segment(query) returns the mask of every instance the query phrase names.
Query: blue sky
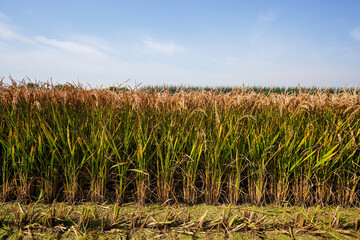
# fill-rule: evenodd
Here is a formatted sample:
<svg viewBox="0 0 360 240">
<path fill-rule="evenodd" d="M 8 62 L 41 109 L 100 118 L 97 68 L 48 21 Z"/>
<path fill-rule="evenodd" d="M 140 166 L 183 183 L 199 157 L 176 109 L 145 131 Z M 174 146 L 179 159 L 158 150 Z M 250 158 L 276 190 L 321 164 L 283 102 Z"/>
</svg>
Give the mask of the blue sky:
<svg viewBox="0 0 360 240">
<path fill-rule="evenodd" d="M 130 78 L 129 85 L 140 83 L 144 85 L 238 86 L 244 83 L 249 86 L 296 86 L 299 82 L 302 86 L 333 87 L 360 87 L 360 1 L 356 0 L 302 0 L 246 1 L 224 0 L 220 1 L 202 0 L 171 0 L 91 1 L 69 0 L 55 1 L 13 1 L 0 1 L 0 77 L 11 75 L 18 80 L 24 77 L 44 81 L 51 79 L 58 83 L 77 81 L 95 87 L 119 84 Z"/>
</svg>

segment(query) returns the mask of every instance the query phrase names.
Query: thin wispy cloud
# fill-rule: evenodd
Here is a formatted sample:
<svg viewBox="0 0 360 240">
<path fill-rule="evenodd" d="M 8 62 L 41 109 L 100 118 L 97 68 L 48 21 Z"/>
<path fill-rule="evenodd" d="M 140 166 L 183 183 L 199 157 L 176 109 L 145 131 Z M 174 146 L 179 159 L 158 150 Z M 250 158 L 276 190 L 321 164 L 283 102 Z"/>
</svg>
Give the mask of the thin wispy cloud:
<svg viewBox="0 0 360 240">
<path fill-rule="evenodd" d="M 18 35 L 10 29 L 4 24 L 0 22 L 0 38 L 7 40 L 14 39 L 18 37 Z"/>
<path fill-rule="evenodd" d="M 8 72 L 0 72 L 3 75 L 10 74 L 15 78 L 20 79 L 24 76 L 45 80 L 51 77 L 56 81 L 70 81 L 79 79 L 85 81 L 92 82 L 92 85 L 101 84 L 110 85 L 116 82 L 120 83 L 130 78 L 132 84 L 134 80 L 142 81 L 145 79 L 149 81 L 154 81 L 161 77 L 165 79 L 170 75 L 175 74 L 178 78 L 187 74 L 185 70 L 167 63 L 163 64 L 155 61 L 150 64 L 142 62 L 134 62 L 130 61 L 132 52 L 138 52 L 138 46 L 134 46 L 123 54 L 118 54 L 124 49 L 102 38 L 95 35 L 85 34 L 80 33 L 74 34 L 67 34 L 57 33 L 63 36 L 62 39 L 52 38 L 42 35 L 25 37 L 22 32 L 16 33 L 16 28 L 7 23 L 7 20 L 0 20 L 0 39 L 6 41 L 0 41 L 4 47 L 0 47 L 0 66 Z M 146 47 L 155 51 L 167 54 L 171 54 L 184 49 L 172 43 L 165 43 L 157 42 L 148 38 Z M 25 40 L 21 48 L 11 47 L 16 41 L 13 40 Z M 142 52 L 140 58 L 145 59 L 148 57 L 147 53 Z"/>
<path fill-rule="evenodd" d="M 267 11 L 266 13 L 262 12 L 260 12 L 258 17 L 258 21 L 254 27 L 253 30 L 254 34 L 254 38 L 257 39 L 261 38 L 261 37 L 267 28 L 268 29 L 271 24 L 275 21 L 278 16 L 278 12 L 276 11 Z"/>
<path fill-rule="evenodd" d="M 0 38 L 6 40 L 14 40 L 26 42 L 30 40 L 20 34 L 16 33 L 9 25 L 4 22 L 0 21 Z"/>
<path fill-rule="evenodd" d="M 5 20 L 9 20 L 9 17 L 5 14 L 1 12 L 0 13 L 0 19 Z"/>
<path fill-rule="evenodd" d="M 71 42 L 75 42 L 76 39 L 76 43 L 88 46 L 98 50 L 99 51 L 108 53 L 113 55 L 114 54 L 118 54 L 116 47 L 114 47 L 112 43 L 105 39 L 101 37 L 93 35 L 80 33 L 75 33 L 71 34 L 68 34 L 67 39 Z"/>
<path fill-rule="evenodd" d="M 51 39 L 41 36 L 36 36 L 36 38 L 40 43 L 53 47 L 69 52 L 75 53 L 86 54 L 95 54 L 99 53 L 95 48 L 82 44 L 77 43 L 68 41 L 61 41 L 53 39 Z"/>
<path fill-rule="evenodd" d="M 184 49 L 184 48 L 173 43 L 163 42 L 156 41 L 151 38 L 148 38 L 144 40 L 144 43 L 147 48 L 148 46 L 148 48 L 156 51 L 167 55 L 172 55 L 177 52 L 183 51 Z"/>
<path fill-rule="evenodd" d="M 360 27 L 358 28 L 356 28 L 351 31 L 350 36 L 354 39 L 360 41 Z"/>
</svg>

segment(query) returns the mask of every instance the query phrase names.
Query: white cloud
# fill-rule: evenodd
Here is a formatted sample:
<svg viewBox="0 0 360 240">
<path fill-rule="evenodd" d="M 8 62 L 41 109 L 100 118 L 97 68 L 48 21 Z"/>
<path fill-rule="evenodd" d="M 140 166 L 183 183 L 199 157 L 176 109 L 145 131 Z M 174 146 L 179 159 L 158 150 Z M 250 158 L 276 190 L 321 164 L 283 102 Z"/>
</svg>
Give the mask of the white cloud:
<svg viewBox="0 0 360 240">
<path fill-rule="evenodd" d="M 93 48 L 97 49 L 97 50 L 113 54 L 116 52 L 116 49 L 111 43 L 104 39 L 100 37 L 93 35 L 78 33 L 67 34 L 67 38 L 69 41 L 76 40 L 77 43 L 80 44 L 86 45 Z"/>
<path fill-rule="evenodd" d="M 17 34 L 10 29 L 4 24 L 0 23 L 0 36 L 3 40 L 4 39 L 8 40 L 17 38 Z"/>
<path fill-rule="evenodd" d="M 3 22 L 0 21 L 0 38 L 7 40 L 16 40 L 25 42 L 30 41 L 27 38 L 17 33 L 13 30 L 12 31 L 11 27 Z"/>
<path fill-rule="evenodd" d="M 61 41 L 53 39 L 51 39 L 41 36 L 36 36 L 36 39 L 41 43 L 66 51 L 75 53 L 88 54 L 95 54 L 99 53 L 96 49 L 87 45 L 68 41 Z"/>
<path fill-rule="evenodd" d="M 360 41 L 360 27 L 358 28 L 356 28 L 352 30 L 350 34 L 352 38 L 354 38 L 356 40 Z"/>
<path fill-rule="evenodd" d="M 161 42 L 156 41 L 150 38 L 147 38 L 144 42 L 146 46 L 147 47 L 151 49 L 159 52 L 164 54 L 171 55 L 177 52 L 183 51 L 185 49 L 173 43 L 169 43 Z"/>
</svg>

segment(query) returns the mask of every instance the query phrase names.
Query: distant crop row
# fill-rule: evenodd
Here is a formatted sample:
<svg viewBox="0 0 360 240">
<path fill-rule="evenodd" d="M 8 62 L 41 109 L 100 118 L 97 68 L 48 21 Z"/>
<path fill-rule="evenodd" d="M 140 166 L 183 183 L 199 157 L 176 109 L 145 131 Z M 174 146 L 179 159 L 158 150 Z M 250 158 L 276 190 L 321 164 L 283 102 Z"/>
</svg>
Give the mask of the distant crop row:
<svg viewBox="0 0 360 240">
<path fill-rule="evenodd" d="M 359 205 L 360 189 L 360 150 L 360 97 L 356 91 L 344 91 L 333 93 L 319 91 L 308 94 L 299 90 L 297 94 L 257 93 L 237 89 L 227 93 L 220 93 L 212 91 L 180 91 L 173 93 L 169 91 L 127 90 L 116 91 L 96 89 L 86 90 L 80 87 L 66 85 L 62 88 L 13 85 L 0 84 L 0 196 L 2 201 L 17 200 L 24 202 L 42 200 L 47 202 L 58 201 L 87 201 L 100 202 L 107 201 L 120 202 L 137 201 L 142 204 L 149 202 L 183 202 L 191 204 L 202 202 L 210 204 L 225 202 L 236 204 L 247 202 L 259 204 L 268 203 L 305 205 L 324 204 Z"/>
<path fill-rule="evenodd" d="M 167 91 L 172 94 L 182 92 L 188 93 L 193 92 L 200 92 L 204 91 L 211 92 L 215 92 L 219 94 L 223 94 L 230 93 L 236 91 L 244 91 L 250 93 L 258 93 L 262 94 L 267 95 L 274 93 L 281 94 L 291 94 L 296 95 L 300 93 L 313 94 L 318 94 L 319 92 L 326 93 L 336 94 L 340 94 L 344 92 L 351 92 L 356 94 L 360 94 L 360 89 L 351 87 L 340 87 L 324 88 L 310 87 L 300 87 L 300 85 L 297 87 L 274 87 L 246 86 L 244 85 L 236 87 L 230 87 L 220 86 L 216 87 L 206 86 L 188 86 L 166 85 L 144 86 L 138 85 L 134 87 L 124 86 L 126 82 L 118 86 L 111 86 L 103 89 L 118 93 L 119 92 L 126 90 L 136 89 L 138 91 L 151 91 L 155 93 Z M 47 89 L 50 85 L 48 82 L 33 82 L 29 79 L 18 82 L 10 77 L 11 81 L 17 85 L 17 87 L 25 88 L 40 88 Z M 71 84 L 68 83 L 64 84 L 51 84 L 52 89 L 62 90 L 79 86 L 84 87 L 80 84 Z"/>
</svg>

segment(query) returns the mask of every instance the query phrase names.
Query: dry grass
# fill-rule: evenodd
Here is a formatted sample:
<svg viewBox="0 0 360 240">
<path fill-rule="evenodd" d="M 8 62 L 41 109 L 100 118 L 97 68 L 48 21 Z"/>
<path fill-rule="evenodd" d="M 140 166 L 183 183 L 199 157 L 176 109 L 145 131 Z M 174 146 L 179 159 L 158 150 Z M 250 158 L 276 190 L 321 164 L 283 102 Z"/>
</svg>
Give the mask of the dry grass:
<svg viewBox="0 0 360 240">
<path fill-rule="evenodd" d="M 142 206 L 135 204 L 127 204 L 122 206 L 105 204 L 99 205 L 88 204 L 80 205 L 68 205 L 63 203 L 22 205 L 11 203 L 1 205 L 0 216 L 0 222 L 1 226 L 0 237 L 4 238 L 47 239 L 150 239 L 158 238 L 165 239 L 238 239 L 248 238 L 253 239 L 359 239 L 359 210 L 354 208 L 349 209 L 325 207 L 326 208 L 316 207 L 305 208 L 299 207 L 286 207 L 272 206 L 260 207 L 248 205 L 238 206 L 225 205 L 213 206 L 201 204 L 190 207 L 182 205 L 168 206 L 153 204 Z"/>
</svg>

